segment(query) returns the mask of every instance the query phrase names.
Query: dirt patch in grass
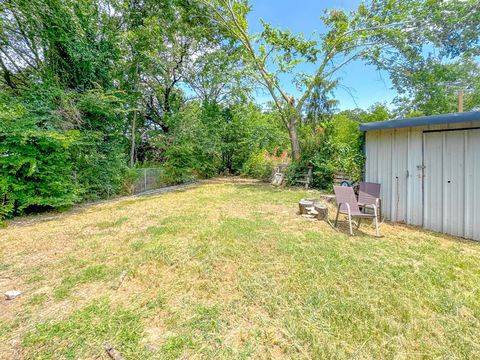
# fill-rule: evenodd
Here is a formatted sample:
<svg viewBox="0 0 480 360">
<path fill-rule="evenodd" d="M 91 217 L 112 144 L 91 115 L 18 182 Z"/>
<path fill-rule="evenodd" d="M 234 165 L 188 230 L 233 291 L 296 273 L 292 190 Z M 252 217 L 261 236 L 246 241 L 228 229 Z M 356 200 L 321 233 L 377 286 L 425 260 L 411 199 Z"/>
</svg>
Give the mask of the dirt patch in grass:
<svg viewBox="0 0 480 360">
<path fill-rule="evenodd" d="M 280 189 L 248 179 L 215 179 L 184 191 L 116 200 L 89 206 L 38 221 L 33 217 L 16 220 L 0 231 L 0 293 L 17 288 L 24 292 L 16 301 L 0 301 L 0 358 L 106 358 L 102 346 L 105 341 L 111 343 L 128 359 L 176 359 L 180 357 L 225 359 L 266 358 L 480 358 L 478 334 L 480 327 L 480 245 L 405 225 L 381 224 L 382 238 L 376 238 L 371 224 L 364 224 L 355 237 L 348 237 L 345 222 L 336 232 L 325 222 L 311 221 L 296 215 L 300 198 L 317 196 L 299 189 Z M 118 291 L 112 288 L 124 270 L 127 275 Z"/>
</svg>

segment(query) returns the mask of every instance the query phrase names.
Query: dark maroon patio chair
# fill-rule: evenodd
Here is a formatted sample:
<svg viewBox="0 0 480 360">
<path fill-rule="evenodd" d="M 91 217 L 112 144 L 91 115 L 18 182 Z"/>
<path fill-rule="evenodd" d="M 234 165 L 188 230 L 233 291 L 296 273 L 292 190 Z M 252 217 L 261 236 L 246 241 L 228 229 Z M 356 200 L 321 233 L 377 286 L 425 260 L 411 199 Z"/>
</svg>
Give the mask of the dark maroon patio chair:
<svg viewBox="0 0 480 360">
<path fill-rule="evenodd" d="M 358 201 L 359 206 L 362 211 L 365 212 L 365 208 L 372 207 L 372 205 L 376 206 L 380 220 L 382 219 L 382 215 L 381 202 L 380 195 L 381 185 L 377 183 L 367 182 L 360 182 L 359 188 Z"/>
<path fill-rule="evenodd" d="M 380 236 L 378 222 L 377 208 L 376 205 L 370 205 L 373 209 L 373 214 L 365 213 L 361 211 L 354 192 L 353 187 L 334 186 L 334 190 L 336 198 L 336 202 L 338 207 L 335 222 L 335 227 L 337 226 L 338 218 L 340 213 L 347 215 L 349 226 L 349 231 L 351 236 L 353 236 L 352 222 L 352 218 L 358 218 L 357 230 L 360 226 L 360 222 L 362 218 L 369 218 L 374 219 L 375 226 L 376 230 L 376 236 Z"/>
</svg>

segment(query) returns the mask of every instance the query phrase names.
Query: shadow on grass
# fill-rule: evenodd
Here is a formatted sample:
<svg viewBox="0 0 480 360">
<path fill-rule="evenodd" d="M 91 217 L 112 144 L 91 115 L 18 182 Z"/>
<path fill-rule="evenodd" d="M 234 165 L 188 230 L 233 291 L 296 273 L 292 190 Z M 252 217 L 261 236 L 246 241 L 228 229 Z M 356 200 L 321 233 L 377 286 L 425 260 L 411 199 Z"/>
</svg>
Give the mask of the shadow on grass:
<svg viewBox="0 0 480 360">
<path fill-rule="evenodd" d="M 375 236 L 375 230 L 373 222 L 363 220 L 359 229 L 357 229 L 356 220 L 353 224 L 353 229 L 354 237 L 359 238 L 389 238 L 391 232 L 402 233 L 417 232 L 428 236 L 431 240 L 442 241 L 447 241 L 451 243 L 464 244 L 472 244 L 480 246 L 480 242 L 455 236 L 426 229 L 420 226 L 407 224 L 398 222 L 383 221 L 379 223 L 380 237 Z M 340 217 L 338 221 L 338 225 L 336 228 L 338 232 L 350 237 L 348 221 Z M 329 220 L 334 226 L 335 218 Z M 370 228 L 367 232 L 363 229 Z"/>
</svg>

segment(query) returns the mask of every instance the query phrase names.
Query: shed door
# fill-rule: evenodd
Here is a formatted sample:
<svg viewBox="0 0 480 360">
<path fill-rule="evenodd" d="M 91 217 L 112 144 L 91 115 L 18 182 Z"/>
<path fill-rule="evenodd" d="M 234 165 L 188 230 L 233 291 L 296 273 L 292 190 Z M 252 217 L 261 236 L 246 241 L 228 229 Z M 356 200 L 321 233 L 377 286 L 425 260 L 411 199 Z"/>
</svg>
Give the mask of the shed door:
<svg viewBox="0 0 480 360">
<path fill-rule="evenodd" d="M 480 192 L 478 188 L 480 183 L 480 129 L 437 132 L 424 133 L 424 227 L 458 236 L 472 238 L 480 240 L 480 231 L 479 226 L 474 219 L 480 217 Z"/>
</svg>

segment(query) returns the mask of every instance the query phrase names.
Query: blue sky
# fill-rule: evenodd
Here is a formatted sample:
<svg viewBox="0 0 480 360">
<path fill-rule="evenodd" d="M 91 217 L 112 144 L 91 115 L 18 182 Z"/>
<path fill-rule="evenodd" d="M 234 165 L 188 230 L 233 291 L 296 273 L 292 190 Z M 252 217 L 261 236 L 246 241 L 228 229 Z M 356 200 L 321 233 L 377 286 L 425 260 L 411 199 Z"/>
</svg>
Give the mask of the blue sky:
<svg viewBox="0 0 480 360">
<path fill-rule="evenodd" d="M 361 1 L 358 0 L 250 0 L 253 9 L 249 15 L 249 23 L 251 32 L 257 32 L 262 30 L 260 19 L 283 29 L 289 29 L 294 33 L 302 33 L 308 38 L 313 32 L 322 33 L 324 28 L 320 18 L 325 9 L 333 8 L 349 10 L 355 9 Z M 341 78 L 340 87 L 335 91 L 335 96 L 339 102 L 339 109 L 350 109 L 358 107 L 365 109 L 377 102 L 385 102 L 389 104 L 396 94 L 391 88 L 391 83 L 387 73 L 377 71 L 375 67 L 368 65 L 361 61 L 357 61 L 346 66 L 337 76 Z M 297 95 L 297 91 L 287 77 L 282 83 L 290 94 Z M 257 101 L 262 102 L 271 100 L 267 94 L 258 94 Z M 311 67 L 299 68 L 299 70 L 307 72 Z"/>
</svg>

